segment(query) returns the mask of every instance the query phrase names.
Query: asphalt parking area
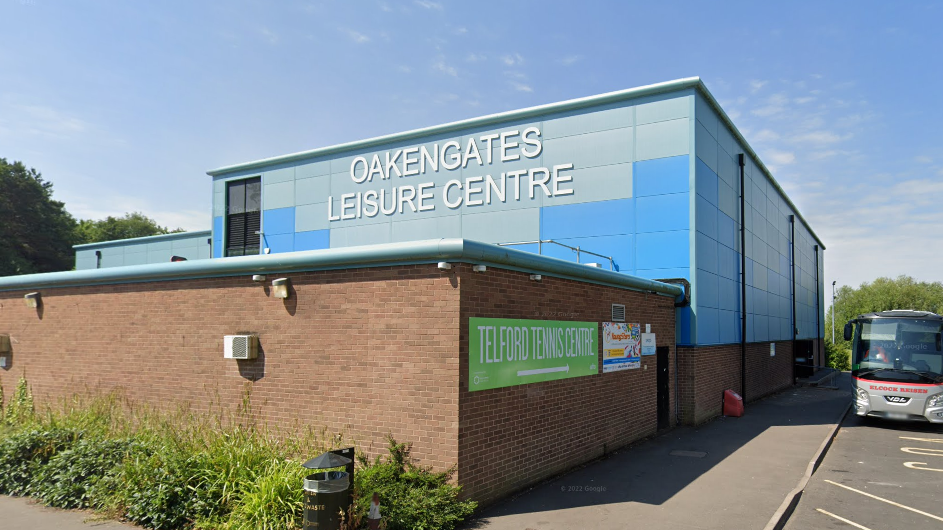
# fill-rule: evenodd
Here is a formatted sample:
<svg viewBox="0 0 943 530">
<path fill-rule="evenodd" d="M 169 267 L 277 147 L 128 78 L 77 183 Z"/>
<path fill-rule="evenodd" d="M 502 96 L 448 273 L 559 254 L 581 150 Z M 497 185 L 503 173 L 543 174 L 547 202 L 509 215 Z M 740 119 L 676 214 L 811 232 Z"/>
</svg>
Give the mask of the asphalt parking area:
<svg viewBox="0 0 943 530">
<path fill-rule="evenodd" d="M 787 530 L 856 528 L 867 530 L 915 530 L 943 528 L 943 504 L 939 501 L 943 486 L 943 425 L 923 423 L 901 423 L 862 418 L 849 413 L 820 467 L 810 481 L 796 509 L 785 526 Z"/>
</svg>

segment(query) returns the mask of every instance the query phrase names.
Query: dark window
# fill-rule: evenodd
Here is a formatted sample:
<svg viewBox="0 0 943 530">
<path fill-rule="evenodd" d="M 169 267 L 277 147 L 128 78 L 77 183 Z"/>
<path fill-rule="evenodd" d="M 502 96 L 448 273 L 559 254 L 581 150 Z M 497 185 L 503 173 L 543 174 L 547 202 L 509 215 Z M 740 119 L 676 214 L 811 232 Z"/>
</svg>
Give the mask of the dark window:
<svg viewBox="0 0 943 530">
<path fill-rule="evenodd" d="M 251 178 L 227 183 L 226 250 L 226 256 L 256 255 L 260 253 L 261 206 L 261 178 Z"/>
</svg>

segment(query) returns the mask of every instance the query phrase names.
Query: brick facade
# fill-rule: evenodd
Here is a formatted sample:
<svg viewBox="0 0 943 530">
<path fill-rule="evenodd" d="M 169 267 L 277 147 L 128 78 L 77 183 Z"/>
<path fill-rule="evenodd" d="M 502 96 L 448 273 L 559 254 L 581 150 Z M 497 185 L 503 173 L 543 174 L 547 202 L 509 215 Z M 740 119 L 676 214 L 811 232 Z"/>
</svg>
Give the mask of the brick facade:
<svg viewBox="0 0 943 530">
<path fill-rule="evenodd" d="M 468 392 L 468 318 L 478 317 L 609 322 L 613 303 L 626 304 L 627 321 L 651 325 L 659 346 L 669 346 L 669 376 L 674 378 L 674 308 L 672 298 L 544 275 L 541 282 L 530 281 L 528 273 L 490 267 L 483 273 L 472 272 L 471 265 L 456 263 L 451 271 L 439 271 L 434 264 L 291 273 L 292 296 L 286 300 L 272 298 L 266 283 L 253 283 L 250 275 L 217 278 L 42 289 L 41 310 L 25 308 L 22 291 L 0 292 L 0 333 L 10 333 L 14 343 L 8 367 L 0 371 L 0 380 L 8 396 L 24 372 L 40 407 L 77 393 L 122 389 L 133 399 L 159 406 L 189 405 L 194 412 L 211 413 L 217 406 L 237 408 L 249 388 L 254 412 L 270 426 L 292 430 L 305 426 L 341 434 L 371 456 L 385 452 L 387 434 L 413 443 L 413 453 L 422 464 L 438 469 L 457 468 L 457 478 L 467 496 L 485 503 L 656 432 L 656 356 L 643 356 L 642 369 L 475 392 Z M 222 359 L 224 334 L 258 333 L 261 349 L 259 360 L 245 361 Z M 671 401 L 671 426 L 676 422 Z"/>
<path fill-rule="evenodd" d="M 723 391 L 729 389 L 741 393 L 741 347 L 738 343 L 729 345 L 694 347 L 679 347 L 681 418 L 682 423 L 696 425 L 709 420 L 721 414 Z M 770 343 L 747 343 L 746 383 L 746 401 L 751 402 L 794 384 L 792 342 L 776 342 L 775 356 L 770 355 Z"/>
</svg>

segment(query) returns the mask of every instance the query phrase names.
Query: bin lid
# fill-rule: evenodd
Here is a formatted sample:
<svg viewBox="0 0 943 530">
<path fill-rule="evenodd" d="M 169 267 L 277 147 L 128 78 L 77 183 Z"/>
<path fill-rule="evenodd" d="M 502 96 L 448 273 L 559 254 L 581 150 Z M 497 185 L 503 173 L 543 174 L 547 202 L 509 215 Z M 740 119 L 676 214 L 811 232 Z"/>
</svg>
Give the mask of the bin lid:
<svg viewBox="0 0 943 530">
<path fill-rule="evenodd" d="M 348 472 L 333 471 L 331 472 L 322 472 L 309 475 L 304 479 L 304 490 L 313 493 L 336 493 L 346 491 L 350 485 Z"/>
<path fill-rule="evenodd" d="M 311 459 L 302 464 L 303 467 L 310 469 L 326 469 L 345 466 L 351 463 L 351 459 L 336 454 L 331 452 L 327 452 L 319 456 Z"/>
</svg>

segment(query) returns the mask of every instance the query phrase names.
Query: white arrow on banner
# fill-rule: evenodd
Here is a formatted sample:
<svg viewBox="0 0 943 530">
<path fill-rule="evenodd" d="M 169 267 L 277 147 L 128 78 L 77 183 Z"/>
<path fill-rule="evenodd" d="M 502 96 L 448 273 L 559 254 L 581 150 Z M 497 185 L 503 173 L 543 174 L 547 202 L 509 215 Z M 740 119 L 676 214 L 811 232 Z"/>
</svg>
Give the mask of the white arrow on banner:
<svg viewBox="0 0 943 530">
<path fill-rule="evenodd" d="M 569 368 L 568 363 L 566 366 L 562 367 L 543 368 L 537 369 L 525 370 L 521 370 L 517 372 L 518 377 L 523 376 L 542 374 L 561 372 L 568 372 Z"/>
</svg>

